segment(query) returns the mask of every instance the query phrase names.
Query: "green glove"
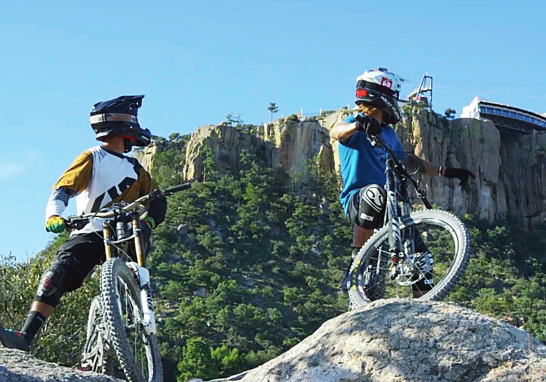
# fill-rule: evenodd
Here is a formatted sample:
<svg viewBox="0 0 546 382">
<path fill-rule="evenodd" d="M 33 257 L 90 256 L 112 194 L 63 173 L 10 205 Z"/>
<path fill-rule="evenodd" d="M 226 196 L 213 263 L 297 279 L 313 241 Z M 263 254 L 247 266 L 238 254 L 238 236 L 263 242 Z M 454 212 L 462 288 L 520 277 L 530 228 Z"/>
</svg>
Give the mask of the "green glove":
<svg viewBox="0 0 546 382">
<path fill-rule="evenodd" d="M 142 221 L 148 224 L 151 229 L 154 229 L 156 227 L 155 220 L 151 217 L 150 216 L 146 216 Z"/>
<path fill-rule="evenodd" d="M 52 216 L 47 220 L 46 225 L 46 230 L 47 232 L 60 233 L 64 232 L 66 230 L 66 226 L 65 221 L 62 217 L 58 216 Z"/>
</svg>

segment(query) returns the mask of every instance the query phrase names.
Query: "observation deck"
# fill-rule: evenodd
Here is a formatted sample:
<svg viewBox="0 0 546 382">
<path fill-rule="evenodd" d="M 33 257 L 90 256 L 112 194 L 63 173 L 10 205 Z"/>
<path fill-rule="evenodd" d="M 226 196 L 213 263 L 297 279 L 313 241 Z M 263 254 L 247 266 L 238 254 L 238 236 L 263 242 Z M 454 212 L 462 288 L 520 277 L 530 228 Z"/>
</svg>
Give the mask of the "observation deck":
<svg viewBox="0 0 546 382">
<path fill-rule="evenodd" d="M 519 108 L 512 106 L 485 100 L 475 97 L 471 104 L 463 108 L 461 118 L 467 118 L 486 119 L 492 121 L 501 132 L 512 134 L 528 134 L 533 130 L 546 131 L 546 116 Z"/>
</svg>

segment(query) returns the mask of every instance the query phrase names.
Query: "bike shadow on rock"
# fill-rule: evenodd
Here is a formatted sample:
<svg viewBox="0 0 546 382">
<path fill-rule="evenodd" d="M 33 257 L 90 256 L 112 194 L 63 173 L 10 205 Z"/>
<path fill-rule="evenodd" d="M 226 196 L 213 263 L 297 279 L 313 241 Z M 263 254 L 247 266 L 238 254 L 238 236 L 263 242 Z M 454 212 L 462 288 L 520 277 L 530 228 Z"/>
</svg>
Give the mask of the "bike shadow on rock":
<svg viewBox="0 0 546 382">
<path fill-rule="evenodd" d="M 546 371 L 546 347 L 523 330 L 450 303 L 391 299 L 377 301 L 358 310 L 346 313 L 326 322 L 313 334 L 285 353 L 257 368 L 227 379 L 218 379 L 213 381 L 266 381 L 270 382 L 279 381 L 445 381 L 502 380 L 538 381 Z"/>
</svg>

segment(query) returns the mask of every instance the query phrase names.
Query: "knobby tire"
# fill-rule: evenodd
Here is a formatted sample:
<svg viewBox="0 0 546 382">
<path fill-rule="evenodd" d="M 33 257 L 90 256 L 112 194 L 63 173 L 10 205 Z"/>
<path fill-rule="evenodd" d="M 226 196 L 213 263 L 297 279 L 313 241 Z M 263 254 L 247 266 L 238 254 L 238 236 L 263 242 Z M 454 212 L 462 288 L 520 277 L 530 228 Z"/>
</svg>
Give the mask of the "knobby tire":
<svg viewBox="0 0 546 382">
<path fill-rule="evenodd" d="M 462 276 L 468 264 L 470 255 L 470 238 L 468 230 L 462 221 L 454 215 L 445 211 L 431 209 L 412 213 L 409 217 L 402 218 L 401 230 L 414 228 L 420 224 L 426 224 L 445 230 L 444 236 L 451 237 L 450 243 L 454 249 L 450 266 L 443 277 L 435 282 L 434 287 L 421 297 L 413 299 L 421 301 L 441 300 L 450 292 Z M 389 233 L 389 227 L 385 226 L 375 233 L 361 249 L 353 261 L 351 268 L 353 276 L 353 282 L 349 291 L 350 309 L 355 309 L 365 305 L 376 299 L 385 297 L 389 290 L 388 277 L 388 271 L 385 266 L 384 272 L 376 272 L 382 280 L 382 290 L 378 293 L 369 293 L 364 286 L 364 270 L 376 267 L 378 249 L 388 241 Z M 381 259 L 382 264 L 386 259 Z M 382 269 L 380 264 L 377 269 Z M 390 258 L 385 261 L 391 262 Z"/>
<path fill-rule="evenodd" d="M 136 306 L 138 316 L 142 315 L 142 302 L 140 298 L 140 290 L 135 277 L 124 261 L 118 258 L 114 258 L 107 261 L 102 265 L 101 276 L 101 294 L 103 302 L 106 322 L 110 333 L 110 339 L 118 359 L 129 381 L 134 382 L 162 382 L 162 366 L 156 337 L 147 335 L 139 325 L 141 317 L 133 317 L 134 309 L 123 311 L 124 304 L 128 302 Z M 135 333 L 135 341 L 142 341 L 138 344 L 143 345 L 146 354 L 145 356 L 147 365 L 139 365 L 131 349 L 136 344 L 131 344 L 127 334 L 132 331 Z M 131 319 L 138 325 L 126 325 L 124 321 L 124 314 L 126 319 Z M 120 301 L 120 296 L 123 296 L 123 301 Z M 147 378 L 143 371 L 147 371 Z"/>
</svg>

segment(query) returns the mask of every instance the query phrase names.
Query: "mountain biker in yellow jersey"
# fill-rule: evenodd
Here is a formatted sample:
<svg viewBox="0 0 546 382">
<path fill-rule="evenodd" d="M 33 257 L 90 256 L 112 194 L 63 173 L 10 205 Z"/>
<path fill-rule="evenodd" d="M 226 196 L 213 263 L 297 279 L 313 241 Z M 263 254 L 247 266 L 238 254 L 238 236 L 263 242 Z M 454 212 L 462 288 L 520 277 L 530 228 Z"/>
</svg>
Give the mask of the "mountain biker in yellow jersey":
<svg viewBox="0 0 546 382">
<path fill-rule="evenodd" d="M 401 120 L 401 113 L 398 102 L 401 85 L 405 80 L 384 68 L 380 68 L 367 71 L 357 78 L 356 89 L 356 103 L 359 112 L 332 127 L 330 136 L 340 142 L 338 148 L 343 186 L 340 198 L 345 214 L 354 225 L 353 246 L 353 258 L 372 235 L 375 229 L 381 227 L 385 211 L 386 192 L 383 188 L 386 182 L 385 168 L 386 150 L 371 145 L 368 135 L 380 135 L 385 142 L 408 166 L 418 168 L 420 173 L 430 176 L 442 176 L 461 179 L 461 183 L 466 183 L 473 174 L 465 169 L 438 166 L 411 154 L 405 153 L 392 126 Z M 413 296 L 419 297 L 433 287 L 432 274 L 428 272 L 426 277 L 413 285 Z M 433 260 L 430 254 L 421 259 L 429 265 L 422 268 L 432 270 Z M 347 274 L 341 285 L 342 290 L 347 291 L 350 286 L 350 278 Z M 425 247 L 423 253 L 429 253 Z M 419 244 L 424 245 L 421 240 Z"/>
<path fill-rule="evenodd" d="M 150 130 L 141 128 L 137 118 L 138 110 L 142 104 L 143 95 L 137 96 L 123 96 L 95 104 L 90 114 L 90 124 L 102 145 L 91 148 L 79 155 L 54 186 L 46 208 L 46 231 L 60 233 L 66 229 L 65 221 L 61 216 L 68 204 L 69 198 L 76 197 L 77 215 L 95 212 L 110 203 L 122 201 L 131 202 L 157 188 L 157 184 L 135 158 L 123 155 L 132 150 L 132 146 L 146 146 L 151 142 L 152 136 Z M 105 252 L 102 234 L 102 219 L 95 219 L 81 229 L 72 231 L 68 239 L 59 249 L 51 265 L 42 275 L 37 292 L 24 325 L 20 331 L 6 330 L 0 326 L 0 342 L 6 347 L 28 351 L 36 334 L 54 310 L 64 293 L 79 288 L 87 274 L 104 259 Z M 142 225 L 144 236 L 149 238 L 152 228 L 164 221 L 167 206 L 165 197 L 152 201 L 148 207 L 148 215 Z"/>
</svg>

